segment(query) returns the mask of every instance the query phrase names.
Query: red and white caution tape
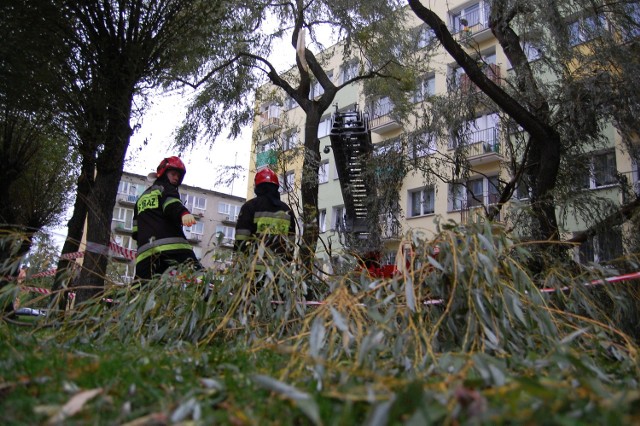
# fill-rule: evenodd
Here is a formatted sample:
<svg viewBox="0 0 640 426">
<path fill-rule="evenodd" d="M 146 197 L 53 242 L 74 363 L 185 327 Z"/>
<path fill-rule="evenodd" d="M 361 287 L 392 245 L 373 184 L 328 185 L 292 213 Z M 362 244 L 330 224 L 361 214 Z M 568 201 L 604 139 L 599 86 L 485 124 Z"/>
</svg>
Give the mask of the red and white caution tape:
<svg viewBox="0 0 640 426">
<path fill-rule="evenodd" d="M 631 273 L 618 276 L 610 277 L 604 279 L 596 280 L 590 281 L 592 282 L 582 283 L 585 287 L 601 285 L 608 283 L 620 282 L 630 280 L 636 279 L 640 279 L 640 271 Z M 567 286 L 560 288 L 542 288 L 540 291 L 544 293 L 549 293 L 557 291 L 567 291 L 571 288 Z"/>
<path fill-rule="evenodd" d="M 117 254 L 130 260 L 135 260 L 137 255 L 137 251 L 125 248 L 115 243 L 111 242 L 109 245 L 109 249 Z"/>
</svg>

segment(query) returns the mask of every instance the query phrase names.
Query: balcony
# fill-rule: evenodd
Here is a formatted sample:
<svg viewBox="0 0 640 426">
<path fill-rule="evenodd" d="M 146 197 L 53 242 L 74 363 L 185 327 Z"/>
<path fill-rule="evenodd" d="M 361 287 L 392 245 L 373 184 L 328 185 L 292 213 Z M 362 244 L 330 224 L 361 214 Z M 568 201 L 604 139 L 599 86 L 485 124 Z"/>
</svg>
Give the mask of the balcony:
<svg viewBox="0 0 640 426">
<path fill-rule="evenodd" d="M 204 217 L 204 214 L 206 210 L 198 207 L 188 207 L 189 209 L 196 218 L 201 219 Z"/>
<path fill-rule="evenodd" d="M 223 217 L 222 222 L 226 224 L 235 224 L 237 221 L 237 216 L 232 215 L 228 215 L 228 216 Z"/>
<path fill-rule="evenodd" d="M 499 132 L 497 127 L 492 127 L 472 132 L 466 135 L 468 137 L 464 140 L 455 142 L 449 145 L 448 149 L 454 149 L 459 145 L 463 145 L 469 161 L 471 165 L 479 165 L 501 160 L 503 157 L 501 153 L 501 148 L 499 140 Z"/>
<path fill-rule="evenodd" d="M 481 67 L 484 73 L 491 81 L 497 85 L 501 85 L 501 71 L 500 67 L 496 64 L 482 64 Z M 459 87 L 463 94 L 468 94 L 479 93 L 480 91 L 478 87 L 471 81 L 467 74 L 461 74 L 459 80 Z"/>
<path fill-rule="evenodd" d="M 452 16 L 452 23 L 450 31 L 456 41 L 462 44 L 468 44 L 473 41 L 477 43 L 485 41 L 492 37 L 488 19 L 489 15 L 489 8 L 480 3 L 480 7 L 475 8 L 475 10 L 466 10 L 464 16 L 459 13 Z"/>
<path fill-rule="evenodd" d="M 117 222 L 115 225 L 114 230 L 120 233 L 131 233 L 133 232 L 132 227 L 131 225 L 121 222 Z"/>
<path fill-rule="evenodd" d="M 197 234 L 191 233 L 187 236 L 187 240 L 190 242 L 196 243 L 200 243 L 203 239 L 203 235 L 201 234 Z"/>
<path fill-rule="evenodd" d="M 264 132 L 275 131 L 281 127 L 279 116 L 275 115 L 269 111 L 266 111 L 260 114 L 259 123 L 259 127 L 260 131 Z"/>
<path fill-rule="evenodd" d="M 394 130 L 401 128 L 401 124 L 391 115 L 395 106 L 391 103 L 387 103 L 380 105 L 376 105 L 373 109 L 372 117 L 369 122 L 370 131 L 382 135 Z"/>
<path fill-rule="evenodd" d="M 270 149 L 256 154 L 256 168 L 259 168 L 267 166 L 272 167 L 276 165 L 278 158 L 278 152 L 274 149 Z"/>
<path fill-rule="evenodd" d="M 118 194 L 118 203 L 122 205 L 126 205 L 130 206 L 135 204 L 137 199 L 137 195 L 123 194 Z"/>
<path fill-rule="evenodd" d="M 482 203 L 473 198 L 470 198 L 462 202 L 462 207 L 459 211 L 461 218 L 460 222 L 464 224 L 471 221 L 482 220 L 485 218 L 485 210 Z M 490 210 L 491 206 L 495 206 L 499 200 L 499 194 L 490 194 L 482 197 L 487 204 L 487 210 Z M 503 214 L 501 210 L 494 218 L 494 222 L 499 222 L 502 220 Z"/>
</svg>

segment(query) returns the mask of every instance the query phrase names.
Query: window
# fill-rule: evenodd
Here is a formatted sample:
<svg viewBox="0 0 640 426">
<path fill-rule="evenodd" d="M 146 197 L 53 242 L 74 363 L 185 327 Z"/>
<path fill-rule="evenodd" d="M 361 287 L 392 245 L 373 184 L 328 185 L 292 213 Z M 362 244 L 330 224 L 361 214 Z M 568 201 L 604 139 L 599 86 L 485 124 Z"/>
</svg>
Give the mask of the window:
<svg viewBox="0 0 640 426">
<path fill-rule="evenodd" d="M 402 152 L 402 145 L 400 140 L 396 138 L 391 139 L 381 142 L 374 144 L 374 156 L 378 157 L 383 156 L 389 153 L 398 153 Z"/>
<path fill-rule="evenodd" d="M 370 105 L 371 115 L 372 119 L 388 115 L 393 111 L 394 105 L 389 97 L 384 97 L 373 100 Z"/>
<path fill-rule="evenodd" d="M 499 151 L 499 117 L 497 113 L 488 114 L 482 115 L 471 121 L 466 122 L 466 129 L 464 133 L 459 135 L 457 139 L 452 140 L 448 148 L 453 149 L 459 146 L 464 145 L 483 144 L 483 149 L 485 153 Z"/>
<path fill-rule="evenodd" d="M 318 138 L 321 138 L 329 135 L 331 130 L 331 117 L 327 117 L 323 119 L 322 119 L 318 127 Z"/>
<path fill-rule="evenodd" d="M 488 195 L 487 204 L 490 205 L 496 204 L 500 198 L 500 184 L 498 176 L 493 176 L 488 178 Z"/>
<path fill-rule="evenodd" d="M 227 215 L 230 220 L 236 221 L 241 208 L 241 206 L 239 205 L 230 204 L 222 202 L 219 202 L 218 207 L 218 213 L 225 215 Z"/>
<path fill-rule="evenodd" d="M 284 135 L 284 136 L 283 150 L 289 150 L 295 148 L 298 144 L 298 133 L 294 131 L 290 131 Z"/>
<path fill-rule="evenodd" d="M 609 186 L 618 183 L 617 176 L 617 168 L 614 150 L 601 153 L 595 154 L 588 158 L 588 169 L 587 173 L 579 177 L 580 182 L 579 187 L 586 189 L 594 189 Z"/>
<path fill-rule="evenodd" d="M 340 83 L 342 84 L 358 75 L 358 67 L 359 69 L 358 62 L 355 60 L 342 64 L 340 72 Z"/>
<path fill-rule="evenodd" d="M 448 84 L 450 88 L 456 88 L 461 86 L 464 82 L 468 82 L 469 80 L 463 68 L 459 66 L 455 65 L 450 68 Z"/>
<path fill-rule="evenodd" d="M 326 232 L 326 209 L 321 209 L 320 211 L 319 209 L 318 220 L 319 232 L 322 233 Z"/>
<path fill-rule="evenodd" d="M 462 210 L 465 200 L 465 189 L 463 185 L 459 183 L 449 184 L 449 194 L 448 203 L 449 211 L 453 211 Z"/>
<path fill-rule="evenodd" d="M 345 212 L 344 206 L 335 206 L 332 210 L 332 222 L 331 229 L 338 231 L 344 231 L 346 217 Z"/>
<path fill-rule="evenodd" d="M 134 213 L 133 209 L 123 208 L 119 207 L 115 207 L 114 209 L 112 221 L 116 222 L 116 229 L 132 230 L 133 226 L 133 213 Z"/>
<path fill-rule="evenodd" d="M 274 119 L 277 120 L 280 114 L 280 106 L 275 103 L 268 103 L 261 106 L 261 121 L 263 125 L 267 124 Z"/>
<path fill-rule="evenodd" d="M 322 161 L 319 167 L 319 182 L 320 184 L 325 183 L 327 183 L 329 179 L 329 161 L 327 160 L 323 160 L 325 161 Z"/>
<path fill-rule="evenodd" d="M 298 106 L 297 102 L 290 96 L 286 96 L 286 97 L 283 103 L 283 107 L 285 110 L 289 110 L 294 108 Z"/>
<path fill-rule="evenodd" d="M 216 236 L 222 239 L 221 244 L 226 245 L 233 244 L 235 237 L 235 228 L 233 227 L 221 225 L 216 225 Z"/>
<path fill-rule="evenodd" d="M 132 250 L 136 250 L 136 244 L 132 237 L 128 235 L 114 235 L 114 242 L 121 247 Z"/>
<path fill-rule="evenodd" d="M 130 195 L 134 195 L 134 196 L 138 195 L 138 186 L 135 184 L 128 182 L 124 181 L 120 181 L 118 188 L 118 194 Z"/>
<path fill-rule="evenodd" d="M 521 45 L 522 49 L 524 53 L 527 58 L 528 62 L 532 62 L 541 58 L 541 53 L 539 49 L 530 43 L 524 41 Z"/>
<path fill-rule="evenodd" d="M 469 35 L 473 32 L 476 32 L 488 27 L 489 5 L 483 2 L 478 2 L 467 6 L 452 13 L 451 16 L 451 33 L 456 34 L 462 32 Z"/>
<path fill-rule="evenodd" d="M 316 98 L 320 96 L 324 93 L 324 89 L 320 83 L 319 81 L 315 81 L 312 86 L 310 93 L 310 99 L 312 99 Z M 327 74 L 327 76 L 331 81 L 333 78 L 333 74 L 330 70 Z"/>
<path fill-rule="evenodd" d="M 590 262 L 603 262 L 613 260 L 623 255 L 623 247 L 622 232 L 619 226 L 615 226 L 610 228 L 598 230 L 595 236 L 589 236 L 585 242 L 580 245 L 579 250 L 579 258 L 582 263 Z"/>
<path fill-rule="evenodd" d="M 258 145 L 258 153 L 269 152 L 267 151 L 275 150 L 278 146 L 278 141 L 274 139 L 270 139 L 265 142 Z"/>
<path fill-rule="evenodd" d="M 419 79 L 417 83 L 417 87 L 411 98 L 413 102 L 420 102 L 435 94 L 435 77 L 432 73 Z"/>
<path fill-rule="evenodd" d="M 624 24 L 623 22 L 622 35 L 623 39 L 627 41 L 636 38 L 640 36 L 640 3 L 636 2 L 625 5 L 626 14 L 626 18 Z"/>
<path fill-rule="evenodd" d="M 181 200 L 184 205 L 190 210 L 206 210 L 206 201 L 207 201 L 205 197 L 190 194 L 182 193 L 181 196 Z"/>
<path fill-rule="evenodd" d="M 202 222 L 197 222 L 197 223 L 189 227 L 185 227 L 184 230 L 187 234 L 192 234 L 203 235 L 204 231 L 204 223 Z"/>
<path fill-rule="evenodd" d="M 499 187 L 499 181 L 498 176 L 476 178 L 468 180 L 465 185 L 458 183 L 450 184 L 449 189 L 449 198 L 448 203 L 449 211 L 456 211 L 475 207 L 486 206 L 497 203 L 500 194 Z"/>
<path fill-rule="evenodd" d="M 606 21 L 603 15 L 592 15 L 587 17 L 574 19 L 568 23 L 569 37 L 569 45 L 574 46 L 589 41 L 600 35 L 605 31 L 607 26 Z"/>
<path fill-rule="evenodd" d="M 293 171 L 287 171 L 284 176 L 285 177 L 280 177 L 280 192 L 283 193 L 293 191 L 295 187 L 295 172 Z"/>
<path fill-rule="evenodd" d="M 472 207 L 481 206 L 483 203 L 483 179 L 475 179 L 467 181 L 467 207 Z"/>
<path fill-rule="evenodd" d="M 410 148 L 410 154 L 409 154 L 412 159 L 416 159 L 424 157 L 436 153 L 436 141 L 435 137 L 431 134 L 427 132 L 423 132 L 414 136 L 411 141 Z"/>
<path fill-rule="evenodd" d="M 410 217 L 415 217 L 434 213 L 435 197 L 435 191 L 433 187 L 425 187 L 425 188 L 409 191 L 409 200 L 410 204 L 409 209 L 410 213 Z"/>
<path fill-rule="evenodd" d="M 416 43 L 418 50 L 429 46 L 432 41 L 436 40 L 435 33 L 432 28 L 427 25 L 421 25 L 416 28 L 417 36 L 416 35 L 417 43 Z"/>
</svg>

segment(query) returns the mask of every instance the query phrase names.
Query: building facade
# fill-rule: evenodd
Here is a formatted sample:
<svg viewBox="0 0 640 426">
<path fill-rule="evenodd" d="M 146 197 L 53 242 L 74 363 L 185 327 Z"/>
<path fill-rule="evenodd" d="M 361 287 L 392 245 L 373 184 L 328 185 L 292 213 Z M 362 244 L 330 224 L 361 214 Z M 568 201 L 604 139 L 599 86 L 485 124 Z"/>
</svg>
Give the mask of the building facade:
<svg viewBox="0 0 640 426">
<path fill-rule="evenodd" d="M 506 143 L 515 133 L 505 126 L 499 111 L 478 109 L 475 119 L 466 124 L 467 131 L 461 139 L 451 135 L 435 137 L 429 134 L 414 134 L 420 124 L 409 125 L 395 119 L 393 102 L 387 97 L 366 94 L 363 85 L 355 83 L 340 90 L 333 103 L 336 107 L 325 111 L 318 132 L 321 158 L 318 196 L 320 239 L 316 254 L 320 257 L 328 257 L 327 247 L 339 248 L 341 240 L 339 230 L 346 216 L 329 135 L 332 127 L 332 113 L 360 108 L 368 115 L 372 141 L 376 151 L 396 150 L 411 159 L 448 157 L 463 144 L 472 171 L 463 181 L 445 182 L 427 178 L 417 169 L 406 174 L 398 185 L 400 225 L 397 229 L 385 228 L 385 244 L 388 261 L 392 262 L 403 235 L 409 231 L 418 231 L 427 236 L 434 236 L 437 228 L 434 219 L 464 223 L 474 217 L 483 215 L 486 209 L 498 201 L 500 183 L 510 180 Z M 264 101 L 256 105 L 257 113 L 253 129 L 255 145 L 250 166 L 250 176 L 262 167 L 271 166 L 281 175 L 283 196 L 293 207 L 300 206 L 299 193 L 302 166 L 304 113 L 294 101 L 273 85 L 267 84 L 260 90 L 276 95 L 259 97 Z M 449 2 L 435 2 L 430 6 L 448 26 L 455 39 L 483 64 L 485 75 L 498 84 L 504 84 L 512 72 L 510 63 L 490 29 L 488 2 L 454 0 Z M 596 191 L 600 196 L 621 204 L 629 194 L 627 187 L 636 198 L 640 189 L 638 165 L 623 147 L 620 133 L 610 124 L 602 132 L 608 143 L 595 149 L 589 156 L 589 173 L 585 174 L 581 190 Z M 477 89 L 441 46 L 431 57 L 431 68 L 417 82 L 413 100 L 416 109 L 423 108 L 427 97 L 446 93 L 454 87 L 467 95 Z M 589 235 L 576 253 L 583 261 L 606 260 L 622 254 L 624 226 L 600 235 Z M 335 84 L 340 84 L 358 72 L 358 64 L 342 58 L 341 49 L 327 59 L 324 69 Z M 593 225 L 575 215 L 558 212 L 563 218 L 561 228 L 564 239 L 575 238 Z M 407 30 L 416 36 L 416 49 L 428 47 L 433 37 L 431 30 L 415 17 Z M 504 213 L 527 202 L 527 192 L 519 189 L 500 214 L 499 221 L 505 221 Z M 533 49 L 524 49 L 530 62 L 535 62 L 540 54 Z M 316 83 L 311 90 L 311 97 L 322 95 L 322 87 Z M 421 143 L 397 144 L 401 137 L 408 136 Z M 573 35 L 574 20 L 568 19 L 567 24 Z M 589 41 L 581 38 L 577 43 Z"/>
<path fill-rule="evenodd" d="M 194 225 L 184 229 L 185 235 L 192 245 L 195 254 L 205 268 L 222 268 L 230 258 L 235 236 L 235 224 L 241 207 L 245 200 L 244 198 L 183 184 L 179 187 L 182 202 L 192 213 L 198 222 Z M 152 182 L 145 176 L 124 172 L 118 188 L 118 192 L 112 218 L 112 242 L 125 249 L 135 252 L 137 248 L 136 242 L 132 237 L 134 207 L 137 199 Z M 114 253 L 110 267 L 109 274 L 117 282 L 129 282 L 133 279 L 135 272 L 135 262 L 125 256 Z"/>
</svg>

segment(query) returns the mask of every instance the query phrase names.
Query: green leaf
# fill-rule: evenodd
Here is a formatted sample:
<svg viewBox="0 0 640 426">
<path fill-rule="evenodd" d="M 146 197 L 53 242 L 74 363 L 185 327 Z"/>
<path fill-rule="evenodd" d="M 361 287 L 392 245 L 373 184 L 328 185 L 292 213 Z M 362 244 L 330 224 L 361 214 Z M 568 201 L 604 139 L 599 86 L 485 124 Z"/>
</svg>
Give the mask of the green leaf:
<svg viewBox="0 0 640 426">
<path fill-rule="evenodd" d="M 317 403 L 315 401 L 308 393 L 301 391 L 290 385 L 267 376 L 263 375 L 253 375 L 252 380 L 261 386 L 265 388 L 280 394 L 284 397 L 292 400 L 309 419 L 316 425 L 320 425 L 322 424 Z"/>
</svg>

